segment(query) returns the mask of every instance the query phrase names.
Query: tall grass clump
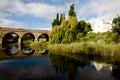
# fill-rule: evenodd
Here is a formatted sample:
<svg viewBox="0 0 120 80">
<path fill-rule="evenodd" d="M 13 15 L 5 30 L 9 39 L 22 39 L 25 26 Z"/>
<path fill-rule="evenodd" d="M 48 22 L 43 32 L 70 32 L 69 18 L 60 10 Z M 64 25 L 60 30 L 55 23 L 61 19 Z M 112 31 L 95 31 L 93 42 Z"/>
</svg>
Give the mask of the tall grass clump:
<svg viewBox="0 0 120 80">
<path fill-rule="evenodd" d="M 49 43 L 48 48 L 51 53 L 58 53 L 69 52 L 67 53 L 72 52 L 71 50 L 71 46 L 68 44 L 50 44 Z"/>
<path fill-rule="evenodd" d="M 68 54 L 70 53 L 75 54 L 73 53 L 84 54 L 96 55 L 107 56 L 120 56 L 120 51 L 119 53 L 120 45 L 120 44 L 104 44 L 92 42 L 80 42 L 78 43 L 64 44 L 56 44 L 52 45 L 54 44 L 49 44 L 48 48 L 51 53 L 68 53 Z"/>
<path fill-rule="evenodd" d="M 42 50 L 47 49 L 48 45 L 48 43 L 46 42 L 32 42 L 30 45 L 31 48 L 37 50 Z"/>
</svg>

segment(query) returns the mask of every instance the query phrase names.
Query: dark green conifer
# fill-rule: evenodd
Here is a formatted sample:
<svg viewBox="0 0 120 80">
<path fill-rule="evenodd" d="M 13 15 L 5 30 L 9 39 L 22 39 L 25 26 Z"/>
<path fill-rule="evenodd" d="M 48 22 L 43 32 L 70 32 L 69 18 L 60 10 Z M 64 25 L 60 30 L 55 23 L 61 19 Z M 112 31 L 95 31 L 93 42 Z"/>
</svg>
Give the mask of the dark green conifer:
<svg viewBox="0 0 120 80">
<path fill-rule="evenodd" d="M 70 7 L 69 14 L 69 16 L 73 16 L 76 17 L 76 12 L 74 12 L 74 5 L 73 3 Z"/>
</svg>

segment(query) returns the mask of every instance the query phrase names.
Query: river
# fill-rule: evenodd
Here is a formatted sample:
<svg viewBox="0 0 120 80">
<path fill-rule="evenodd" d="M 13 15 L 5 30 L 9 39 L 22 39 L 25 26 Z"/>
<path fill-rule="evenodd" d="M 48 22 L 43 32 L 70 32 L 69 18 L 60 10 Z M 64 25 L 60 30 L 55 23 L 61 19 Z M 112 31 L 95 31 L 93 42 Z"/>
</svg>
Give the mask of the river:
<svg viewBox="0 0 120 80">
<path fill-rule="evenodd" d="M 22 58 L 14 58 L 13 60 L 13 56 L 17 55 L 18 50 L 17 47 L 13 46 L 12 46 L 9 51 L 8 49 L 3 51 L 9 58 L 10 59 L 0 59 L 0 80 L 120 80 L 120 59 L 118 58 L 103 57 L 97 56 L 83 55 L 79 55 L 79 58 L 75 58 L 68 56 L 57 54 L 47 53 L 49 54 L 42 54 L 45 55 L 49 55 L 45 57 L 37 57 L 37 58 L 33 56 L 29 58 L 28 58 L 30 56 L 25 54 L 29 54 L 29 51 L 31 55 L 34 54 L 34 50 L 29 49 L 28 51 L 27 48 L 22 51 L 24 55 L 26 55 Z M 25 56 L 27 56 L 27 58 L 26 58 Z"/>
</svg>

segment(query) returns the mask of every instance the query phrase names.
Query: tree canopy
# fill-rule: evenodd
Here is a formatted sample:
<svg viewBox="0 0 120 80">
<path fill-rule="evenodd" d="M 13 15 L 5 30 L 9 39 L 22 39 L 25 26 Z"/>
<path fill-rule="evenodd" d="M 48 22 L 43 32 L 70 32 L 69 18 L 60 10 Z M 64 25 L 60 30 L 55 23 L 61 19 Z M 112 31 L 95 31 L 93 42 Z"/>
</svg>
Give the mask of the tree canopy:
<svg viewBox="0 0 120 80">
<path fill-rule="evenodd" d="M 78 21 L 76 16 L 76 12 L 74 10 L 74 5 L 73 3 L 70 7 L 69 13 L 68 20 L 65 19 L 65 14 L 61 14 L 59 19 L 59 15 L 57 12 L 56 18 L 52 23 L 52 30 L 50 34 L 51 42 L 54 43 L 70 43 L 76 41 L 78 41 L 81 37 L 85 36 L 88 32 L 92 30 L 91 28 L 91 24 L 84 21 L 85 20 Z"/>
<path fill-rule="evenodd" d="M 116 33 L 120 34 L 120 16 L 118 16 L 118 17 L 113 19 L 113 24 L 112 28 L 113 26 L 112 31 L 114 32 L 118 32 Z"/>
<path fill-rule="evenodd" d="M 73 3 L 70 7 L 69 14 L 69 16 L 74 16 L 75 18 L 76 14 L 74 10 L 74 5 Z"/>
</svg>

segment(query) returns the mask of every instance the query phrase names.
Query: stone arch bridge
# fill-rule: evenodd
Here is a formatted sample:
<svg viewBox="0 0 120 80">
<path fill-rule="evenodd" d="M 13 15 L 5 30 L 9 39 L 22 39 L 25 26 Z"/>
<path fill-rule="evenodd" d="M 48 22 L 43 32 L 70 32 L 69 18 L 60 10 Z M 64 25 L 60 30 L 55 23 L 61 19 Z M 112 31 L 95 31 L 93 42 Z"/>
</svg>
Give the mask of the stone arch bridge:
<svg viewBox="0 0 120 80">
<path fill-rule="evenodd" d="M 22 29 L 8 28 L 4 28 L 0 27 L 0 44 L 2 44 L 2 40 L 4 36 L 8 33 L 12 33 L 10 32 L 15 33 L 19 36 L 18 44 L 19 43 L 20 44 L 21 43 L 21 39 L 24 34 L 29 33 L 34 35 L 35 39 L 34 41 L 38 41 L 39 36 L 43 34 L 47 35 L 48 37 L 48 41 L 49 39 L 49 35 L 50 31 L 46 30 L 41 30 L 27 29 Z"/>
</svg>

